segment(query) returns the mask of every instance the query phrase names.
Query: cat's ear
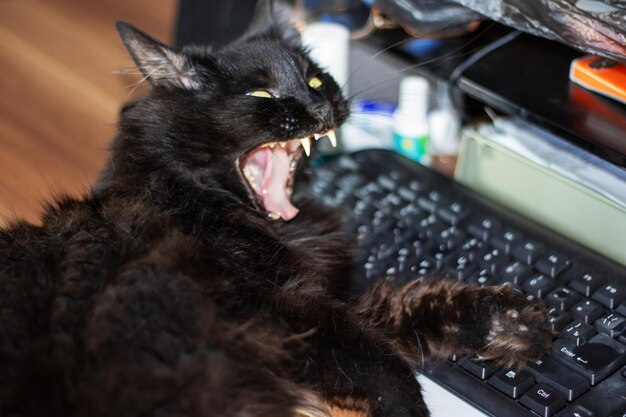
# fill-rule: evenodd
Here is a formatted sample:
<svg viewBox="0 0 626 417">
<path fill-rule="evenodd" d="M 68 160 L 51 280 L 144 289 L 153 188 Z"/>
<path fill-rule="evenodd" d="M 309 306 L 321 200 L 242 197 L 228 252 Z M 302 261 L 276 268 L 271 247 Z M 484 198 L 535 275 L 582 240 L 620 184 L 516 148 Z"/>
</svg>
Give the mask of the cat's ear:
<svg viewBox="0 0 626 417">
<path fill-rule="evenodd" d="M 197 73 L 187 57 L 163 44 L 137 28 L 125 22 L 117 22 L 116 27 L 122 40 L 138 68 L 152 85 L 161 85 L 167 87 L 178 87 L 191 90 L 198 89 L 200 85 Z"/>
<path fill-rule="evenodd" d="M 301 37 L 297 30 L 290 25 L 286 17 L 287 11 L 273 0 L 258 0 L 254 15 L 251 23 L 241 39 L 248 39 L 261 36 L 277 39 L 282 41 L 289 45 L 296 47 L 301 45 Z"/>
</svg>

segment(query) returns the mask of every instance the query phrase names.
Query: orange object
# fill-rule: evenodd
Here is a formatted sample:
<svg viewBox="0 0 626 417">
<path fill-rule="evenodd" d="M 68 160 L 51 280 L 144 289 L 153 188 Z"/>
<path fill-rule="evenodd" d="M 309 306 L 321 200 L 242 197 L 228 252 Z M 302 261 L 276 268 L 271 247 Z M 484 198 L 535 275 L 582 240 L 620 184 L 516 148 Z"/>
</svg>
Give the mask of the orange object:
<svg viewBox="0 0 626 417">
<path fill-rule="evenodd" d="M 626 65 L 621 64 L 605 58 L 594 56 L 587 56 L 573 60 L 570 69 L 570 80 L 580 85 L 585 88 L 626 104 Z"/>
</svg>

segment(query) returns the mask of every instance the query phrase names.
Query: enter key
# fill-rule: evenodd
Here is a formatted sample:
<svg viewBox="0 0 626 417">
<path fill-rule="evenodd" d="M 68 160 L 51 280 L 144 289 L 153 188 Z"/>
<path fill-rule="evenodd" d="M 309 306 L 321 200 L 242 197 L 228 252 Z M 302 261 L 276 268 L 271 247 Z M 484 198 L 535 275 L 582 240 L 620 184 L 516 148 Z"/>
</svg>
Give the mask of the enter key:
<svg viewBox="0 0 626 417">
<path fill-rule="evenodd" d="M 574 346 L 562 340 L 558 340 L 553 344 L 551 357 L 557 360 L 578 373 L 586 377 L 589 382 L 592 386 L 597 384 L 622 366 L 626 361 L 626 346 L 604 334 L 599 334 L 591 339 L 586 343 L 579 346 Z"/>
</svg>

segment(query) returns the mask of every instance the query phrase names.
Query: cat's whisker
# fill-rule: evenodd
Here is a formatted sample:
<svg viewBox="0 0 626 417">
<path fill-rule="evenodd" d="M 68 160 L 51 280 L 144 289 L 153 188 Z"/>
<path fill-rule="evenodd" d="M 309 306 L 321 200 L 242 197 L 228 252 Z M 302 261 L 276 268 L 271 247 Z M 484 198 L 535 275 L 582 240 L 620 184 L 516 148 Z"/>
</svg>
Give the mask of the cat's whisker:
<svg viewBox="0 0 626 417">
<path fill-rule="evenodd" d="M 110 72 L 117 75 L 136 74 L 143 74 L 136 68 L 125 68 L 127 69 L 124 69 L 114 70 Z"/>
<path fill-rule="evenodd" d="M 373 55 L 362 65 L 357 69 L 349 75 L 345 82 L 342 84 L 341 89 L 343 90 L 352 78 L 362 70 L 372 63 L 378 57 L 382 54 L 394 48 L 402 45 L 416 39 L 417 38 L 409 37 L 384 48 Z"/>
<path fill-rule="evenodd" d="M 475 36 L 460 46 L 451 51 L 440 56 L 429 59 L 404 68 L 395 73 L 398 74 L 398 76 L 380 82 L 368 87 L 367 90 L 362 90 L 358 92 L 350 94 L 346 97 L 347 100 L 351 100 L 358 95 L 372 88 L 401 78 L 405 72 L 409 71 L 440 60 L 456 58 L 472 54 L 482 48 L 474 48 L 469 51 L 466 51 L 459 54 L 459 52 L 478 40 L 492 28 L 495 23 L 491 22 Z M 373 59 L 393 48 L 401 45 L 409 40 L 414 40 L 418 38 L 409 38 L 392 45 L 380 51 L 372 56 L 367 62 L 352 73 L 348 78 L 349 80 L 357 73 L 373 61 Z"/>
<path fill-rule="evenodd" d="M 440 60 L 446 60 L 470 55 L 482 48 L 474 48 L 474 49 L 458 54 L 439 57 L 424 61 L 405 67 L 395 73 L 397 75 L 386 80 L 381 81 L 368 86 L 358 91 L 348 95 L 346 99 L 350 101 L 357 97 L 359 95 L 372 89 L 390 82 L 398 80 L 402 78 L 406 72 L 417 69 L 421 67 Z"/>
</svg>

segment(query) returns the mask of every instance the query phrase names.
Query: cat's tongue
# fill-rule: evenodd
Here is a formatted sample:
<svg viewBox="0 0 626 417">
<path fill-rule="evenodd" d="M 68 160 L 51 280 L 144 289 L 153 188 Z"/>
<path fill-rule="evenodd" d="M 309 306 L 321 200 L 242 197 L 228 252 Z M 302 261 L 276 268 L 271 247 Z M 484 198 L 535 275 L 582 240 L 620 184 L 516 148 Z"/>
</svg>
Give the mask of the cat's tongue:
<svg viewBox="0 0 626 417">
<path fill-rule="evenodd" d="M 298 214 L 299 210 L 292 205 L 287 194 L 287 183 L 290 177 L 290 160 L 286 150 L 280 146 L 275 146 L 274 149 L 268 147 L 264 147 L 256 151 L 252 157 L 260 165 L 265 167 L 259 191 L 266 211 L 271 214 L 280 216 L 283 220 L 287 221 L 292 219 Z"/>
</svg>

